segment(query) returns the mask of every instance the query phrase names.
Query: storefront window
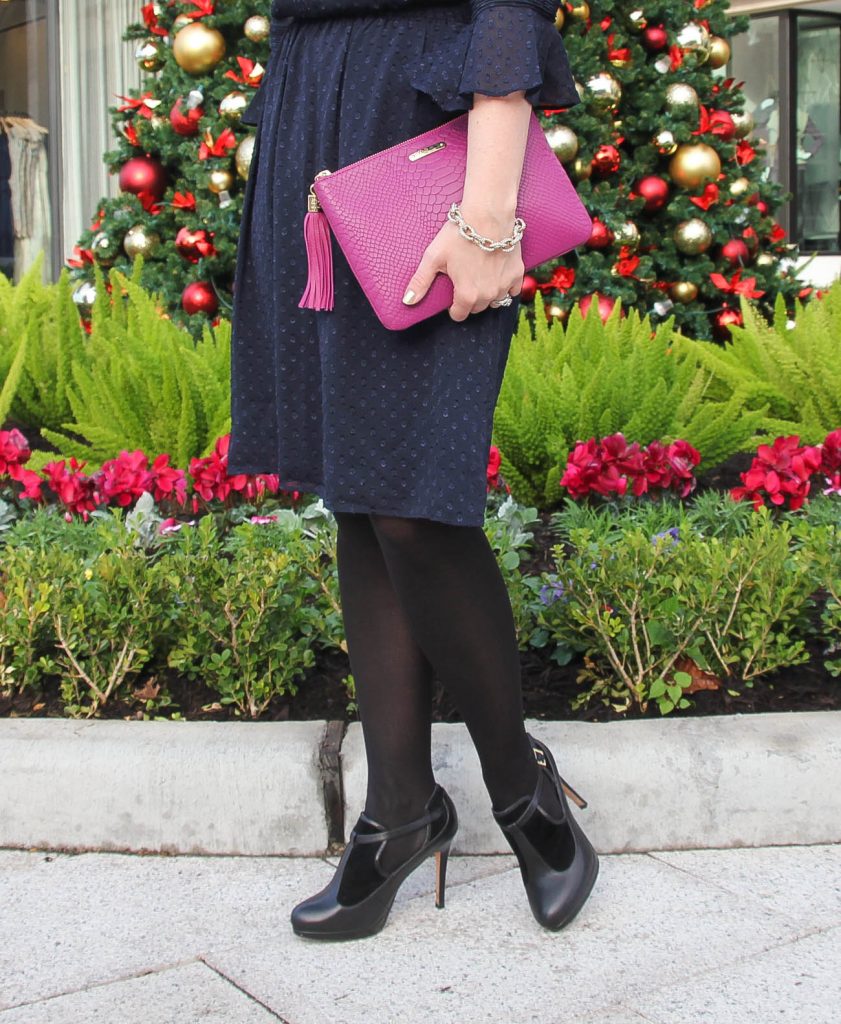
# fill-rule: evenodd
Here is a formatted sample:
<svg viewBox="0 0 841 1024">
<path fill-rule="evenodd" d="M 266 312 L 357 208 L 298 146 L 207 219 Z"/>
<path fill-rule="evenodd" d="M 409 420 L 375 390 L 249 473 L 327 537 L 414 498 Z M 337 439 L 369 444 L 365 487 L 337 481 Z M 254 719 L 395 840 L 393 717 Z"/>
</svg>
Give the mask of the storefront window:
<svg viewBox="0 0 841 1024">
<path fill-rule="evenodd" d="M 50 271 L 53 224 L 53 206 L 50 193 L 51 119 L 48 45 L 47 0 L 1 0 L 0 5 L 0 272 L 17 281 L 40 251 L 45 253 L 45 278 Z"/>
<path fill-rule="evenodd" d="M 767 173 L 795 196 L 780 212 L 780 223 L 802 251 L 836 254 L 841 250 L 841 76 L 841 17 L 836 0 L 829 3 L 817 3 L 804 10 L 794 8 L 753 17 L 748 30 L 731 39 L 732 57 L 727 71 L 738 81 L 744 81 L 745 108 L 752 116 L 756 127 L 752 137 L 766 149 L 763 155 Z"/>
<path fill-rule="evenodd" d="M 804 13 L 797 18 L 797 68 L 795 122 L 796 193 L 801 247 L 808 250 L 837 250 L 839 246 L 839 169 L 841 165 L 841 135 L 838 128 L 841 115 L 841 24 L 838 20 Z"/>
</svg>

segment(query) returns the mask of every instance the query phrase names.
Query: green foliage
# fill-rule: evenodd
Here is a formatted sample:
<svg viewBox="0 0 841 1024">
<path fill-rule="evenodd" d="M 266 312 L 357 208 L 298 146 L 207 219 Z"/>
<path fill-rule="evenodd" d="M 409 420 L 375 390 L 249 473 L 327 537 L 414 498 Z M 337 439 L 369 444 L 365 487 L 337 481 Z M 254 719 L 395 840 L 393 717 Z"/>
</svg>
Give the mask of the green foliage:
<svg viewBox="0 0 841 1024">
<path fill-rule="evenodd" d="M 227 557 L 211 517 L 203 517 L 195 529 L 179 533 L 180 544 L 170 553 L 163 576 L 174 600 L 168 664 L 191 678 L 200 678 L 220 695 L 220 703 L 233 705 L 239 713 L 256 719 L 275 695 L 297 692 L 297 681 L 314 662 L 313 638 L 318 632 L 319 613 L 311 607 L 317 588 L 287 550 L 268 547 L 259 540 L 259 528 L 243 525 L 235 529 L 249 532 L 233 548 L 232 557 Z"/>
<path fill-rule="evenodd" d="M 528 582 L 529 578 L 521 569 L 521 560 L 531 552 L 534 540 L 534 528 L 540 521 L 536 508 L 519 505 L 511 496 L 507 496 L 499 502 L 491 498 L 485 519 L 485 532 L 499 564 L 508 592 L 512 607 L 517 635 L 520 646 L 526 646 L 532 627 L 531 603 L 533 599 Z"/>
<path fill-rule="evenodd" d="M 67 389 L 74 364 L 84 365 L 87 359 L 85 337 L 72 296 L 72 288 L 68 271 L 63 269 L 56 284 L 43 284 L 41 268 L 44 256 L 40 253 L 29 271 L 16 286 L 0 274 L 0 380 L 4 381 L 0 395 L 0 424 L 9 414 L 17 423 L 37 429 L 58 427 L 71 416 Z"/>
<path fill-rule="evenodd" d="M 682 343 L 711 372 L 710 393 L 721 400 L 736 399 L 748 410 L 767 408 L 758 425 L 765 434 L 798 434 L 804 444 L 818 444 L 830 432 L 841 426 L 841 360 L 838 355 L 841 335 L 841 281 L 835 281 L 821 299 L 805 305 L 796 300 L 793 325 L 782 298 L 777 298 L 772 323 L 768 322 L 741 296 L 744 327 L 731 327 L 732 340 L 723 347 L 713 346 L 684 339 Z M 754 445 L 767 442 L 767 436 L 758 433 L 750 442 Z"/>
<path fill-rule="evenodd" d="M 681 437 L 702 452 L 704 470 L 710 468 L 747 446 L 763 411 L 745 412 L 739 400 L 710 401 L 707 392 L 709 376 L 693 353 L 675 350 L 672 319 L 655 328 L 632 307 L 623 318 L 618 302 L 604 324 L 593 301 L 584 318 L 575 307 L 565 326 L 556 320 L 548 324 L 539 292 L 535 299 L 538 309 L 534 334 L 522 315 L 511 348 L 494 419 L 494 440 L 501 452 L 501 472 L 517 500 L 550 509 L 558 505 L 564 493 L 559 483 L 568 456 L 576 442 L 621 431 L 627 439 L 645 445 L 656 439 L 666 443 Z"/>
<path fill-rule="evenodd" d="M 560 579 L 563 593 L 537 616 L 557 644 L 585 653 L 585 665 L 578 678 L 589 685 L 577 701 L 579 706 L 597 698 L 621 711 L 635 705 L 643 711 L 653 699 L 663 713 L 692 704 L 684 692 L 692 677 L 677 663 L 685 657 L 729 686 L 735 674 L 748 686 L 776 669 L 808 661 L 804 638 L 808 630 L 807 613 L 814 603 L 816 557 L 810 544 L 802 544 L 790 517 L 775 519 L 766 507 L 754 512 L 746 525 L 732 517 L 723 532 L 711 533 L 699 528 L 690 511 L 677 506 L 668 532 L 649 533 L 649 528 L 623 522 L 621 530 L 607 527 L 608 510 L 599 511 L 600 524 L 567 527 L 571 551 L 555 546 L 557 576 L 542 574 L 548 584 L 557 586 Z"/>
<path fill-rule="evenodd" d="M 61 424 L 62 430 L 44 430 L 43 435 L 60 449 L 62 454 L 88 460 L 90 470 L 123 450 L 142 449 L 151 458 L 168 451 L 174 465 L 186 468 L 191 458 L 209 453 L 216 439 L 230 430 L 229 383 L 230 361 L 230 325 L 223 321 L 216 329 L 205 328 L 203 338 L 197 341 L 171 321 L 162 317 L 158 300 L 138 284 L 143 262 L 138 258 L 132 281 L 117 272 L 112 273 L 113 295 L 109 298 L 97 271 L 97 294 L 86 358 L 72 363 L 72 382 L 67 390 L 72 416 Z"/>
</svg>

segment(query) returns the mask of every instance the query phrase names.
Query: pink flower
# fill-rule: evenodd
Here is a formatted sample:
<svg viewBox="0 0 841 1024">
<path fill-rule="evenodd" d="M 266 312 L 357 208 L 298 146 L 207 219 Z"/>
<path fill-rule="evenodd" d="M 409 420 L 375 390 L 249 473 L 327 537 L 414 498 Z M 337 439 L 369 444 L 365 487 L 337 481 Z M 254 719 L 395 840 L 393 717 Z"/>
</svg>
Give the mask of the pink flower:
<svg viewBox="0 0 841 1024">
<path fill-rule="evenodd" d="M 760 445 L 748 471 L 739 475 L 744 486 L 730 489 L 733 500 L 752 500 L 755 509 L 763 505 L 766 496 L 772 505 L 781 506 L 787 502 L 791 510 L 799 509 L 806 500 L 810 490 L 812 474 L 819 470 L 822 460 L 821 448 L 814 446 L 799 446 L 799 435 L 778 436 L 771 445 Z"/>
<path fill-rule="evenodd" d="M 46 464 L 43 468 L 47 484 L 67 509 L 65 518 L 70 519 L 72 513 L 79 513 L 86 522 L 89 517 L 89 512 L 94 510 L 100 502 L 94 479 L 79 472 L 87 462 L 78 462 L 74 456 L 70 458 L 70 471 L 66 467 L 66 460 L 52 461 Z"/>
<path fill-rule="evenodd" d="M 17 472 L 20 466 L 30 458 L 31 452 L 25 437 L 17 428 L 10 430 L 0 430 L 0 477 L 8 473 L 13 479 L 19 479 Z"/>
</svg>

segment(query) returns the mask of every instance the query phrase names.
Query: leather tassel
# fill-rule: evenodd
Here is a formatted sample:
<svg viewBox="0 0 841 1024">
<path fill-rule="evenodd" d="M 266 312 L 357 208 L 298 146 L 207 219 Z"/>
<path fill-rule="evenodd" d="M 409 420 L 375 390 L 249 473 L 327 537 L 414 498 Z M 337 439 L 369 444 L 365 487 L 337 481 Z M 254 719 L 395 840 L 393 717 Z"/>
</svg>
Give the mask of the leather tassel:
<svg viewBox="0 0 841 1024">
<path fill-rule="evenodd" d="M 308 201 L 308 210 L 305 216 L 303 225 L 308 265 L 308 277 L 305 289 L 298 304 L 300 308 L 309 308 L 319 310 L 332 310 L 334 305 L 334 291 L 331 241 L 329 223 L 311 186 Z M 317 177 L 330 172 L 322 171 Z"/>
</svg>

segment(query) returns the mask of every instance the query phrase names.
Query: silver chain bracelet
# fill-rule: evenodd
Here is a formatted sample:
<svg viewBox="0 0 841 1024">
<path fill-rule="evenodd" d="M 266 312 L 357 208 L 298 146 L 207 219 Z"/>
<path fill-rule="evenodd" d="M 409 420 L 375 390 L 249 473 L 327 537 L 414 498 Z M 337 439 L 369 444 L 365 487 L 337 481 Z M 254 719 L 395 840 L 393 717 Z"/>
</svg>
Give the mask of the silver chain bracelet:
<svg viewBox="0 0 841 1024">
<path fill-rule="evenodd" d="M 495 241 L 476 232 L 464 219 L 460 210 L 459 203 L 453 202 L 448 213 L 448 220 L 458 225 L 461 236 L 476 244 L 485 251 L 492 252 L 500 249 L 509 253 L 522 238 L 526 225 L 522 218 L 515 217 L 513 234 L 507 238 Z"/>
</svg>

